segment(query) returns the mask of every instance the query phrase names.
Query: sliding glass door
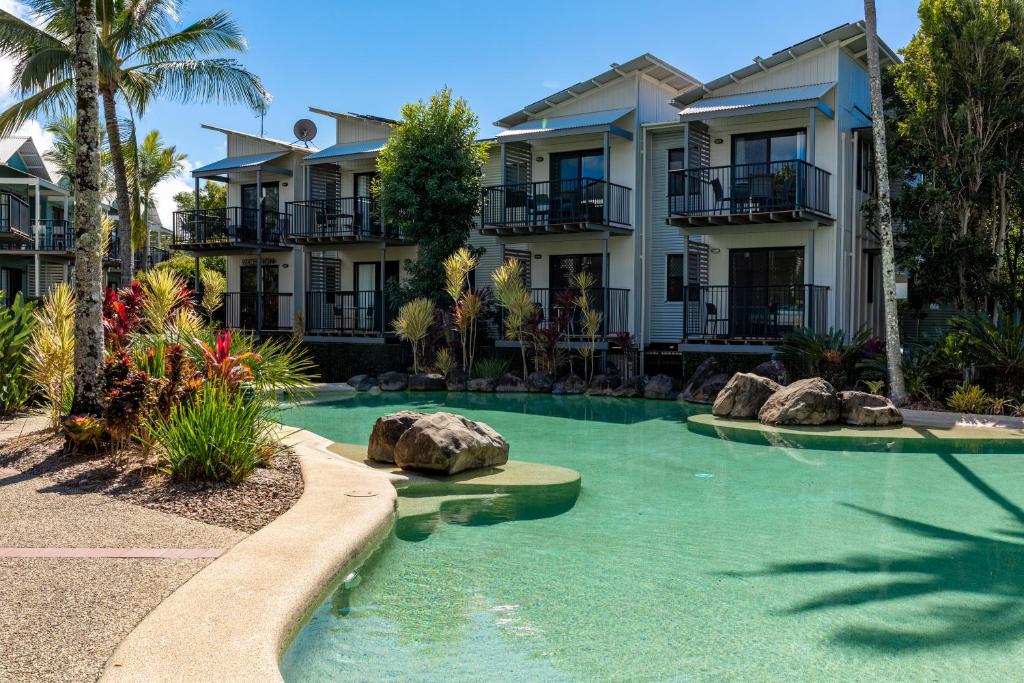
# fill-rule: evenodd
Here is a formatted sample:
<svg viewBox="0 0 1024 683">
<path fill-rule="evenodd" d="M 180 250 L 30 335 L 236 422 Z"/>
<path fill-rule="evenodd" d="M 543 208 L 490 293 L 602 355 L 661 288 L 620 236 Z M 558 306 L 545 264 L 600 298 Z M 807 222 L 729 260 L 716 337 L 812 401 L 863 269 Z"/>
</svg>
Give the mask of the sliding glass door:
<svg viewBox="0 0 1024 683">
<path fill-rule="evenodd" d="M 730 336 L 736 337 L 775 338 L 802 325 L 804 318 L 804 249 L 800 247 L 732 249 L 729 254 L 729 282 L 730 286 L 729 319 Z"/>
</svg>

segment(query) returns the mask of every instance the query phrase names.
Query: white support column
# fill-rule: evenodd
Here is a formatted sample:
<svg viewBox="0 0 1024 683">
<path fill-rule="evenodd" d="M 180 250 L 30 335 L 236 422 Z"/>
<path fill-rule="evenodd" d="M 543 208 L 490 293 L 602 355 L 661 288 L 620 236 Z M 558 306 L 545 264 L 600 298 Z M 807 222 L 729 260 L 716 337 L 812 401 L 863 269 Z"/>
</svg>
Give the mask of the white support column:
<svg viewBox="0 0 1024 683">
<path fill-rule="evenodd" d="M 604 335 L 607 336 L 610 332 L 609 288 L 610 284 L 609 279 L 610 275 L 609 262 L 609 239 L 607 233 L 603 240 L 602 282 L 603 306 L 603 321 Z"/>
<path fill-rule="evenodd" d="M 684 207 L 689 207 L 689 176 L 690 160 L 689 156 L 690 146 L 690 122 L 684 122 L 684 141 L 683 148 L 684 154 L 683 169 L 683 190 L 684 188 L 683 203 Z M 688 236 L 685 238 L 688 240 Z"/>
<path fill-rule="evenodd" d="M 683 282 L 684 286 L 683 301 L 683 323 L 682 338 L 685 342 L 688 332 L 689 294 L 689 270 L 690 236 L 684 233 L 683 238 L 683 255 L 684 259 L 683 266 Z"/>
<path fill-rule="evenodd" d="M 35 194 L 34 199 L 34 219 L 33 230 L 35 241 L 35 247 L 37 252 L 34 256 L 34 268 L 35 272 L 34 287 L 34 294 L 36 298 L 40 297 L 41 289 L 40 283 L 41 277 L 41 260 L 38 251 L 41 245 L 41 213 L 40 188 L 39 179 L 35 179 L 34 190 Z"/>
<path fill-rule="evenodd" d="M 385 335 L 387 326 L 387 317 L 385 305 L 385 300 L 386 296 L 385 292 L 386 248 L 386 241 L 380 242 L 380 256 L 378 277 L 380 294 L 379 293 L 380 310 L 379 314 L 380 318 L 380 330 L 382 337 Z"/>
<path fill-rule="evenodd" d="M 807 162 L 812 165 L 815 165 L 815 153 L 816 131 L 816 118 L 817 108 L 813 107 L 809 109 L 809 115 L 807 139 Z"/>
<path fill-rule="evenodd" d="M 39 299 L 40 296 L 40 255 L 36 252 L 34 255 L 34 296 Z"/>
<path fill-rule="evenodd" d="M 604 177 L 603 190 L 603 217 L 605 225 L 609 225 L 610 215 L 610 207 L 609 203 L 610 195 L 610 138 L 609 134 L 606 130 L 603 134 L 603 173 Z M 607 239 L 605 239 L 605 247 L 607 253 Z M 607 281 L 605 285 L 607 291 Z"/>
<path fill-rule="evenodd" d="M 805 258 L 805 274 L 806 274 L 804 286 L 804 323 L 805 327 L 811 327 L 812 319 L 811 311 L 813 300 L 815 258 L 814 260 L 815 246 L 815 227 L 812 223 L 812 228 L 808 230 L 807 243 L 807 254 Z"/>
</svg>

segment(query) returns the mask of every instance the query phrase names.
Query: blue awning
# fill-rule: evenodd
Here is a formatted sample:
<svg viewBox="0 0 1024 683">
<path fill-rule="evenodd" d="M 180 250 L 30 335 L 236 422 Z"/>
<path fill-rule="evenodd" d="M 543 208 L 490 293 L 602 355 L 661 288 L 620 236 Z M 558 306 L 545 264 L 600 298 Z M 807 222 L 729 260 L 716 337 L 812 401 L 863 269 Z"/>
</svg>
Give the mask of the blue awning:
<svg viewBox="0 0 1024 683">
<path fill-rule="evenodd" d="M 609 132 L 632 140 L 632 133 L 615 125 L 622 119 L 633 112 L 635 108 L 625 108 L 554 117 L 545 117 L 524 122 L 497 134 L 496 139 L 500 142 L 505 142 L 593 132 Z"/>
<path fill-rule="evenodd" d="M 196 169 L 192 171 L 193 177 L 202 177 L 219 174 L 224 172 L 256 168 L 287 155 L 290 152 L 286 150 L 270 153 L 233 157 L 228 157 Z M 274 169 L 277 173 L 283 169 Z"/>
<path fill-rule="evenodd" d="M 365 141 L 344 143 L 331 146 L 303 158 L 304 163 L 321 163 L 334 160 L 362 158 L 369 158 L 377 155 L 383 148 L 386 143 L 386 139 L 377 139 Z"/>
</svg>

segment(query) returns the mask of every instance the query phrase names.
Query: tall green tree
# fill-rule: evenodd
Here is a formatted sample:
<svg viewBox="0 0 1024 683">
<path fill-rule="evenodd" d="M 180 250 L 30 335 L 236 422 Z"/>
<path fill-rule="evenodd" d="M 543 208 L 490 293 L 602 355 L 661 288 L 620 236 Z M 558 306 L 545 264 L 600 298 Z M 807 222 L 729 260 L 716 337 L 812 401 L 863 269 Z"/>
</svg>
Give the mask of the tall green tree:
<svg viewBox="0 0 1024 683">
<path fill-rule="evenodd" d="M 209 181 L 200 187 L 199 200 L 199 208 L 204 209 L 225 208 L 227 204 L 227 189 L 225 184 Z M 196 208 L 194 191 L 182 191 L 174 195 L 173 199 L 178 211 L 190 211 Z"/>
<path fill-rule="evenodd" d="M 905 230 L 903 260 L 916 286 L 924 286 L 932 298 L 945 299 L 961 307 L 990 305 L 1004 269 L 1008 231 L 1013 208 L 1013 181 L 1019 177 L 1024 150 L 1024 0 L 922 0 L 919 10 L 920 28 L 903 52 L 904 62 L 893 68 L 894 90 L 891 102 L 895 123 L 896 171 L 907 186 L 897 211 Z"/>
<path fill-rule="evenodd" d="M 102 317 L 102 239 L 100 221 L 100 182 L 101 154 L 99 129 L 97 36 L 94 29 L 96 21 L 96 0 L 76 0 L 71 7 L 74 13 L 73 30 L 74 58 L 72 64 L 77 119 L 75 148 L 76 162 L 74 173 L 75 205 L 75 251 L 76 265 L 75 290 L 78 303 L 75 316 L 74 391 L 71 410 L 73 414 L 98 415 L 103 408 L 100 381 L 104 358 L 104 331 Z"/>
<path fill-rule="evenodd" d="M 73 186 L 75 178 L 76 166 L 77 129 L 75 116 L 69 113 L 64 113 L 46 123 L 44 130 L 52 136 L 52 145 L 44 154 L 44 158 L 54 167 L 58 174 L 65 178 Z M 105 132 L 101 127 L 100 132 L 101 175 L 100 184 L 101 199 L 109 198 L 112 192 L 113 182 L 109 164 L 109 154 L 106 150 L 105 139 Z"/>
<path fill-rule="evenodd" d="M 128 157 L 128 173 L 133 189 L 132 195 L 139 197 L 133 214 L 139 218 L 133 224 L 132 245 L 135 250 L 146 247 L 148 252 L 150 245 L 148 225 L 149 213 L 153 192 L 158 184 L 166 180 L 176 177 L 184 166 L 187 155 L 177 151 L 176 146 L 165 146 L 158 130 L 152 130 L 145 136 L 140 144 L 134 144 L 132 152 Z"/>
<path fill-rule="evenodd" d="M 454 98 L 450 89 L 445 88 L 425 102 L 408 103 L 402 108 L 401 119 L 394 129 L 378 160 L 379 179 L 374 187 L 385 225 L 396 227 L 418 245 L 417 261 L 407 263 L 408 282 L 402 293 L 403 298 L 427 297 L 434 300 L 445 290 L 444 260 L 466 243 L 480 207 L 482 166 L 487 156 L 488 145 L 477 141 L 478 119 L 464 98 Z"/>
<path fill-rule="evenodd" d="M 247 44 L 240 29 L 227 12 L 219 12 L 179 28 L 183 0 L 98 0 L 95 28 L 98 45 L 99 83 L 114 179 L 120 236 L 131 235 L 131 212 L 122 208 L 132 206 L 117 108 L 120 102 L 140 118 L 154 99 L 168 96 L 179 102 L 239 102 L 254 107 L 265 100 L 266 94 L 258 78 L 235 60 L 221 55 L 245 50 Z M 0 135 L 11 133 L 30 118 L 73 110 L 74 71 L 73 67 L 76 4 L 67 0 L 28 0 L 28 4 L 41 24 L 40 28 L 5 11 L 0 11 L 0 56 L 14 59 L 13 91 L 23 99 L 0 114 Z M 127 283 L 133 276 L 131 240 L 121 239 L 122 282 Z"/>
</svg>

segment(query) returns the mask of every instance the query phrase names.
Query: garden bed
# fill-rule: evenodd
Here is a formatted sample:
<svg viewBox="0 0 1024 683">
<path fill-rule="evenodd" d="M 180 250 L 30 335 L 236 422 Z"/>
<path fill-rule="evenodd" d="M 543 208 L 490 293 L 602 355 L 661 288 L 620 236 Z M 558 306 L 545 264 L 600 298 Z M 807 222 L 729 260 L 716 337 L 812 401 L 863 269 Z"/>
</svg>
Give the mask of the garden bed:
<svg viewBox="0 0 1024 683">
<path fill-rule="evenodd" d="M 290 450 L 283 450 L 273 457 L 266 467 L 259 467 L 241 483 L 218 482 L 176 483 L 157 469 L 155 460 L 145 460 L 139 451 L 126 451 L 113 458 L 107 453 L 93 455 L 71 452 L 64 447 L 64 438 L 48 430 L 20 437 L 0 445 L 0 466 L 14 469 L 34 477 L 42 477 L 62 486 L 110 496 L 134 504 L 214 525 L 251 533 L 261 528 L 292 507 L 303 492 L 303 482 L 298 460 Z"/>
</svg>

